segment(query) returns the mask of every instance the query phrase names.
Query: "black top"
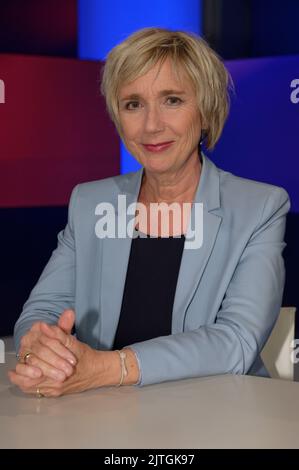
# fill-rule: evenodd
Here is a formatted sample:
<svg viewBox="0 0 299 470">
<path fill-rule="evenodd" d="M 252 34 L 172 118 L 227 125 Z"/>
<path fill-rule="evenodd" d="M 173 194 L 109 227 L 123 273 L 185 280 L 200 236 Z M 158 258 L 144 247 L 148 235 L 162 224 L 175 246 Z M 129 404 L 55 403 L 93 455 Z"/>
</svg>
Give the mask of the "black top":
<svg viewBox="0 0 299 470">
<path fill-rule="evenodd" d="M 185 236 L 177 237 L 152 237 L 142 234 L 132 240 L 131 248 L 122 303 L 121 311 L 113 349 L 120 349 L 127 345 L 157 337 L 171 334 L 172 312 L 177 280 L 184 246 Z"/>
</svg>

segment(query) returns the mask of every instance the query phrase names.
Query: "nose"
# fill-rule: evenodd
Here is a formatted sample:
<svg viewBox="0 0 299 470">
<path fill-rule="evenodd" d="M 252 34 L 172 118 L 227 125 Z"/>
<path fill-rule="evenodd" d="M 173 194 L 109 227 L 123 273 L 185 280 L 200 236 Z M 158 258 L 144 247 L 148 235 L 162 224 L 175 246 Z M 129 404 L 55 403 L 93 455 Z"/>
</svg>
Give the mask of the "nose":
<svg viewBox="0 0 299 470">
<path fill-rule="evenodd" d="M 162 114 L 159 105 L 155 104 L 153 105 L 148 107 L 145 114 L 145 118 L 144 127 L 146 132 L 151 133 L 155 133 L 164 130 L 165 125 L 162 118 Z"/>
</svg>

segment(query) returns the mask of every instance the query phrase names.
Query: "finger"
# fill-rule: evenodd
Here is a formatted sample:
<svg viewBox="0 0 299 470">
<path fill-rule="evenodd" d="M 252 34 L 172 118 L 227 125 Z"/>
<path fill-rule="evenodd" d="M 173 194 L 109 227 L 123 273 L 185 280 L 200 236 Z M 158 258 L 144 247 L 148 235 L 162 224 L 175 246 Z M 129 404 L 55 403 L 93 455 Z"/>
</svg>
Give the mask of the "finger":
<svg viewBox="0 0 299 470">
<path fill-rule="evenodd" d="M 26 365 L 30 365 L 40 369 L 45 377 L 62 382 L 65 380 L 68 374 L 63 370 L 56 367 L 50 364 L 41 358 L 40 355 L 44 356 L 46 354 L 41 348 L 37 354 L 33 351 L 27 359 Z M 69 368 L 71 368 L 70 364 L 67 364 Z"/>
<path fill-rule="evenodd" d="M 70 309 L 66 309 L 61 315 L 58 321 L 58 325 L 65 333 L 70 334 L 71 334 L 73 326 L 74 326 L 75 322 L 75 314 L 74 310 Z"/>
<path fill-rule="evenodd" d="M 41 358 L 46 362 L 48 362 L 58 369 L 60 369 L 66 376 L 70 376 L 73 372 L 73 367 L 76 363 L 76 357 L 65 346 L 61 345 L 57 339 L 56 344 L 52 342 L 49 346 L 50 346 L 48 353 L 46 354 L 47 348 L 43 347 L 46 351 L 40 352 L 41 346 L 41 338 L 44 337 L 45 339 L 44 343 L 47 345 L 47 336 L 40 330 L 43 330 L 53 336 L 58 336 L 63 343 L 68 343 L 69 341 L 68 336 L 59 328 L 55 326 L 51 327 L 42 322 L 37 322 L 31 327 L 33 328 L 21 338 L 20 349 L 18 354 L 20 362 L 24 362 L 24 357 L 27 364 L 28 362 L 28 354 L 34 352 L 37 356 L 41 353 Z M 56 376 L 52 369 L 51 377 Z M 64 379 L 59 373 L 58 375 L 60 380 Z M 57 352 L 54 352 L 56 348 Z"/>
<path fill-rule="evenodd" d="M 16 373 L 25 377 L 32 378 L 32 379 L 41 378 L 42 376 L 42 371 L 38 368 L 26 364 L 22 364 L 20 363 L 16 365 Z"/>
<path fill-rule="evenodd" d="M 52 379 L 46 379 L 41 383 L 40 383 L 38 387 L 40 392 L 45 396 L 48 397 L 57 397 L 63 395 L 64 387 L 64 383 L 59 382 L 51 380 Z"/>
<path fill-rule="evenodd" d="M 34 345 L 32 352 L 40 359 L 47 363 L 51 366 L 55 368 L 64 372 L 68 376 L 72 375 L 74 371 L 74 366 L 70 363 L 73 362 L 74 364 L 74 359 L 71 355 L 70 361 L 65 359 L 59 353 L 60 350 L 61 354 L 70 355 L 71 353 L 58 341 L 44 336 L 40 338 L 40 342 Z"/>
<path fill-rule="evenodd" d="M 75 355 L 78 352 L 76 347 L 77 343 L 75 337 L 72 335 L 68 335 L 66 339 L 66 342 L 65 347 L 69 350 L 73 352 Z"/>
<path fill-rule="evenodd" d="M 15 371 L 11 370 L 9 371 L 8 372 L 8 376 L 10 380 L 13 384 L 17 386 L 27 393 L 35 393 L 36 391 L 36 387 L 40 382 L 41 378 L 34 379 L 18 374 Z"/>
<path fill-rule="evenodd" d="M 35 322 L 31 327 L 30 331 L 33 332 L 40 332 L 41 328 L 41 325 L 45 323 L 44 322 L 38 321 L 39 322 Z"/>
<path fill-rule="evenodd" d="M 40 336 L 40 343 L 45 346 L 54 353 L 64 360 L 69 361 L 67 362 L 71 364 L 71 366 L 75 366 L 77 362 L 76 358 L 72 352 L 58 340 L 45 335 Z"/>
<path fill-rule="evenodd" d="M 78 352 L 76 346 L 76 340 L 74 336 L 65 334 L 59 327 L 55 326 L 50 326 L 46 324 L 42 326 L 42 330 L 45 334 L 51 338 L 55 338 L 59 340 L 67 349 L 71 351 L 76 362 L 77 362 L 76 352 L 77 353 Z"/>
<path fill-rule="evenodd" d="M 31 346 L 30 353 L 27 348 L 27 353 L 19 353 L 20 358 L 19 363 L 28 365 L 38 365 L 35 360 L 33 364 L 32 356 L 34 355 L 38 358 L 47 363 L 51 366 L 63 372 L 67 376 L 72 375 L 74 371 L 74 367 L 76 360 L 72 354 L 63 346 L 57 341 L 46 337 L 41 335 L 38 341 L 35 341 Z M 51 350 L 48 346 L 48 342 L 57 343 L 57 348 L 62 348 L 62 351 L 66 351 L 66 354 L 71 356 L 68 361 L 61 357 L 55 350 L 55 346 L 53 344 Z M 50 377 L 54 378 L 53 373 Z M 63 376 L 60 376 L 61 381 Z"/>
<path fill-rule="evenodd" d="M 31 345 L 31 344 L 37 340 L 40 335 L 40 332 L 33 331 L 29 331 L 21 338 L 20 343 L 20 351 L 24 351 L 25 353 L 28 351 L 30 351 Z"/>
<path fill-rule="evenodd" d="M 55 325 L 49 325 L 45 323 L 44 322 L 41 326 L 41 332 L 51 338 L 56 339 L 62 343 L 64 345 L 66 345 L 68 335 L 59 327 Z"/>
<path fill-rule="evenodd" d="M 57 397 L 63 395 L 63 384 L 59 382 L 48 379 L 43 379 L 42 382 L 40 378 L 36 379 L 31 379 L 27 377 L 21 375 L 12 370 L 8 371 L 8 376 L 11 382 L 12 383 L 20 388 L 24 393 L 36 395 L 38 387 L 40 393 L 44 396 L 51 397 Z"/>
</svg>

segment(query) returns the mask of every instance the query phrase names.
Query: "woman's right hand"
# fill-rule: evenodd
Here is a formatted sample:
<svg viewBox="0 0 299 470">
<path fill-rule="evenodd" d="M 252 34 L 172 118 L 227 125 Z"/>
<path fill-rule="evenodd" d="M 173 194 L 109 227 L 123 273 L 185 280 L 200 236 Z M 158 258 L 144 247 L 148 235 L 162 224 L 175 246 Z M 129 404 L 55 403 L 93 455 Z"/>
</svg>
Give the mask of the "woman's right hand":
<svg viewBox="0 0 299 470">
<path fill-rule="evenodd" d="M 50 326 L 43 322 L 36 322 L 27 333 L 21 338 L 19 355 L 20 359 L 16 367 L 16 373 L 29 378 L 40 380 L 43 376 L 60 382 L 64 381 L 73 374 L 77 360 L 73 353 L 67 348 L 70 340 L 69 336 L 72 330 L 75 319 L 75 314 L 73 310 L 65 310 L 62 314 L 56 326 Z M 53 330 L 55 333 L 55 340 L 53 337 Z"/>
</svg>

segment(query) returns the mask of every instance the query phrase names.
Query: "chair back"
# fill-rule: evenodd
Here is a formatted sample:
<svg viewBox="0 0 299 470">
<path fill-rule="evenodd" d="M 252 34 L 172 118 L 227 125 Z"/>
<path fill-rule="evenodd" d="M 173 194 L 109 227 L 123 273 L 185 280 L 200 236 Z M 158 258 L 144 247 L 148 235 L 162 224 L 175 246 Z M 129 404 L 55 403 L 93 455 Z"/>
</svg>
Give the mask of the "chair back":
<svg viewBox="0 0 299 470">
<path fill-rule="evenodd" d="M 291 359 L 292 347 L 292 341 L 294 340 L 295 332 L 295 321 L 296 307 L 283 307 L 280 311 L 278 318 L 274 327 L 261 353 L 261 357 L 272 378 L 278 378 L 288 380 L 294 380 L 294 365 Z"/>
</svg>

